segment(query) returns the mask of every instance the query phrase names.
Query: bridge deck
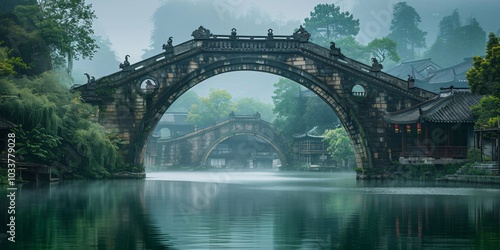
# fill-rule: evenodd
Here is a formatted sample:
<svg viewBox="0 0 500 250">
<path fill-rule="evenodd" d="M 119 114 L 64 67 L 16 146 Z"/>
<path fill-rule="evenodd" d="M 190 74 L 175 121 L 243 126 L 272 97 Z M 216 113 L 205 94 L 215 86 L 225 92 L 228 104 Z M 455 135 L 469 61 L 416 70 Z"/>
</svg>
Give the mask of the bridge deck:
<svg viewBox="0 0 500 250">
<path fill-rule="evenodd" d="M 377 80 L 378 84 L 384 84 L 391 87 L 395 90 L 407 93 L 422 101 L 429 99 L 435 96 L 436 94 L 420 88 L 410 86 L 410 82 L 383 72 L 373 72 L 371 66 L 344 56 L 340 57 L 331 54 L 331 50 L 310 42 L 303 42 L 291 36 L 273 35 L 272 37 L 268 36 L 248 36 L 212 35 L 208 38 L 202 39 L 193 39 L 172 47 L 168 51 L 130 65 L 126 69 L 98 79 L 98 82 L 105 79 L 113 86 L 119 85 L 131 77 L 147 73 L 147 69 L 163 64 L 173 62 L 182 58 L 185 53 L 190 54 L 200 51 L 212 51 L 243 52 L 258 53 L 281 52 L 296 52 L 305 53 L 309 56 L 323 61 L 329 64 L 334 65 L 343 71 L 351 74 Z"/>
</svg>

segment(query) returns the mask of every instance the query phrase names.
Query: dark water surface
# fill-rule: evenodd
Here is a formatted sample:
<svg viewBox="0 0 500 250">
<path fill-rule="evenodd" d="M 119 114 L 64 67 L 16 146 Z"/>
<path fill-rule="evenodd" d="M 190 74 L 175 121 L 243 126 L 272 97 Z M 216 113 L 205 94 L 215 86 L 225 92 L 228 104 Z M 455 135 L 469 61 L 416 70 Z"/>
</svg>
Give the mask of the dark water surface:
<svg viewBox="0 0 500 250">
<path fill-rule="evenodd" d="M 399 181 L 357 182 L 353 174 L 329 173 L 239 172 L 166 172 L 149 174 L 146 180 L 81 181 L 46 184 L 26 184 L 18 187 L 16 201 L 16 243 L 7 242 L 8 204 L 7 191 L 4 186 L 0 192 L 0 222 L 3 226 L 0 232 L 0 249 L 500 249 L 500 187 L 459 184 L 406 182 Z"/>
</svg>

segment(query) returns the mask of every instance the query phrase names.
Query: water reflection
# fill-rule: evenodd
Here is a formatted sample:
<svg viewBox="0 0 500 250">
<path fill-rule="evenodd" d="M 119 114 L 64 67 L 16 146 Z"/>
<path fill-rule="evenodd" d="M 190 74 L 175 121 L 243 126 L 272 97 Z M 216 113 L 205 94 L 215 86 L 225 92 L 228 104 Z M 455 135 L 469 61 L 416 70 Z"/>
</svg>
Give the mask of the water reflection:
<svg viewBox="0 0 500 250">
<path fill-rule="evenodd" d="M 352 174 L 327 173 L 229 172 L 205 173 L 184 172 L 180 173 L 156 173 L 141 181 L 123 180 L 96 182 L 71 182 L 40 186 L 24 185 L 19 191 L 17 236 L 15 244 L 7 244 L 5 237 L 0 244 L 1 249 L 220 249 L 438 249 L 461 248 L 500 249 L 500 190 L 489 187 L 426 183 L 392 182 L 357 182 Z M 7 217 L 4 211 L 0 223 L 6 223 Z M 6 206 L 6 199 L 0 199 L 2 209 Z M 6 194 L 3 189 L 1 194 L 4 198 Z"/>
</svg>

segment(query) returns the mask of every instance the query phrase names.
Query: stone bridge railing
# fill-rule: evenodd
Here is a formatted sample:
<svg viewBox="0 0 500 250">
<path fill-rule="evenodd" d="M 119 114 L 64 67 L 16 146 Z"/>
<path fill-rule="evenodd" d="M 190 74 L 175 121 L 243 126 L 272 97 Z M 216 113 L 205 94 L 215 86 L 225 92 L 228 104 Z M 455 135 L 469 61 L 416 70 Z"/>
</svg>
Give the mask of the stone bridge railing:
<svg viewBox="0 0 500 250">
<path fill-rule="evenodd" d="M 116 86 L 127 80 L 138 76 L 142 74 L 147 70 L 154 66 L 168 64 L 174 61 L 201 51 L 215 51 L 248 52 L 262 53 L 269 52 L 295 52 L 304 53 L 311 57 L 321 60 L 328 64 L 337 66 L 341 70 L 353 75 L 363 75 L 372 79 L 376 79 L 379 84 L 384 84 L 400 91 L 406 91 L 416 96 L 420 100 L 424 101 L 435 96 L 434 93 L 415 87 L 410 79 L 404 80 L 380 71 L 380 69 L 374 69 L 374 65 L 368 65 L 347 57 L 340 53 L 340 49 L 333 47 L 329 49 L 313 43 L 308 42 L 307 34 L 301 36 L 296 34 L 289 36 L 277 35 L 273 35 L 271 29 L 267 36 L 248 36 L 236 35 L 234 30 L 232 35 L 216 35 L 209 33 L 203 35 L 194 35 L 198 28 L 193 34 L 194 39 L 175 46 L 171 45 L 164 45 L 165 52 L 133 64 L 128 64 L 128 59 L 126 59 L 128 66 L 124 66 L 121 71 L 115 73 L 97 80 L 110 86 Z"/>
</svg>

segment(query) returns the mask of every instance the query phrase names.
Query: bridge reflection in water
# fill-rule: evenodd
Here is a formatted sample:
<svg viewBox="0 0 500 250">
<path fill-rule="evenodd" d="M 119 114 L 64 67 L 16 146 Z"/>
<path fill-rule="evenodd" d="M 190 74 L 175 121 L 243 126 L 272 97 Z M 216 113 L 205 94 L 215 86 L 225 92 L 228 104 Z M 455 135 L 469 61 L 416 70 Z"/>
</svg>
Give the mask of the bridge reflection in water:
<svg viewBox="0 0 500 250">
<path fill-rule="evenodd" d="M 356 182 L 354 174 L 330 173 L 304 173 L 219 171 L 215 172 L 166 172 L 148 174 L 147 180 L 121 180 L 64 182 L 49 185 L 39 184 L 20 185 L 16 203 L 16 244 L 11 244 L 0 233 L 0 249 L 21 249 L 26 250 L 50 248 L 55 249 L 431 249 L 497 249 L 500 244 L 500 189 L 461 184 L 397 182 Z M 0 199 L 0 207 L 7 207 L 8 199 Z M 0 224 L 7 224 L 7 216 L 0 216 Z M 5 197 L 7 189 L 0 189 L 0 196 Z"/>
</svg>

